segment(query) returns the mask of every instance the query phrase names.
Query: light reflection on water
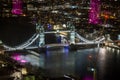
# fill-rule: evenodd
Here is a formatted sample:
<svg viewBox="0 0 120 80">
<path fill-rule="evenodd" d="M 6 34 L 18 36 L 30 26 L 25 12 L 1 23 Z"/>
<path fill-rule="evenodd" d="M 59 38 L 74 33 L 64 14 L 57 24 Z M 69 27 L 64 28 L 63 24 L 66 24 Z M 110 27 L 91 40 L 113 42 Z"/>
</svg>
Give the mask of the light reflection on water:
<svg viewBox="0 0 120 80">
<path fill-rule="evenodd" d="M 107 56 L 106 51 L 106 49 L 104 48 L 100 48 L 99 50 L 98 57 L 97 64 L 99 68 L 99 74 L 98 72 L 99 75 L 97 76 L 102 76 L 98 78 L 101 78 L 98 80 L 104 80 L 102 79 L 104 74 L 105 68 L 106 61 L 105 63 L 106 59 L 106 54 Z"/>
<path fill-rule="evenodd" d="M 111 78 L 115 77 L 114 78 L 119 77 L 117 73 L 119 73 L 120 71 L 120 50 L 117 50 L 112 48 L 106 47 L 100 48 L 82 49 L 75 51 L 69 51 L 67 47 L 63 47 L 65 48 L 49 49 L 47 49 L 46 53 L 39 53 L 41 54 L 37 56 L 32 54 L 18 56 L 18 54 L 13 56 L 17 56 L 12 58 L 14 58 L 19 61 L 21 60 L 25 60 L 30 63 L 30 64 L 35 66 L 39 66 L 47 70 L 47 77 L 63 77 L 65 75 L 69 75 L 76 76 L 80 78 L 82 79 L 80 80 L 93 80 L 96 76 L 97 80 L 115 80 Z"/>
<path fill-rule="evenodd" d="M 69 75 L 78 76 L 85 80 L 86 80 L 85 77 L 87 74 L 89 77 L 92 76 L 90 80 L 94 79 L 93 78 L 93 72 L 87 69 L 89 68 L 87 67 L 96 69 L 96 75 L 94 76 L 97 76 L 97 80 L 109 80 L 107 79 L 113 80 L 111 79 L 110 79 L 112 75 L 112 73 L 115 73 L 114 68 L 118 68 L 118 67 L 114 65 L 118 65 L 119 66 L 120 59 L 119 50 L 114 49 L 106 47 L 107 48 L 99 48 L 83 49 L 75 51 L 69 51 L 71 52 L 67 51 L 67 52 L 61 49 L 59 50 L 49 50 L 44 54 L 40 54 L 43 55 L 44 59 L 44 67 L 47 71 L 49 73 L 47 73 L 48 75 L 46 76 L 55 77 L 60 77 L 64 75 Z"/>
</svg>

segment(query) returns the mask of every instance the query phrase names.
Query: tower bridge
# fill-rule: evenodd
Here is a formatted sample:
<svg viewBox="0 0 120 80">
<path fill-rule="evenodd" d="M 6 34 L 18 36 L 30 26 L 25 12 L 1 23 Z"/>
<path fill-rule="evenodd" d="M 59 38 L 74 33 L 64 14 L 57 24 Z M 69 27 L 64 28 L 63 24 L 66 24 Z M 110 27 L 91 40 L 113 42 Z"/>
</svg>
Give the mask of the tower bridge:
<svg viewBox="0 0 120 80">
<path fill-rule="evenodd" d="M 39 24 L 37 24 L 36 27 L 36 31 L 35 35 L 34 33 L 32 37 L 25 42 L 20 45 L 13 47 L 8 46 L 6 45 L 2 45 L 5 47 L 6 51 L 22 50 L 25 49 L 32 49 L 44 47 L 48 47 L 63 46 L 68 46 L 72 44 L 77 45 L 85 45 L 94 44 L 98 44 L 98 45 L 104 42 L 105 41 L 105 37 L 103 36 L 97 37 L 97 38 L 93 40 L 89 40 L 83 37 L 76 31 L 75 32 L 75 27 L 73 25 L 69 25 L 69 28 L 65 30 L 60 30 L 46 31 L 44 30 L 44 26 L 42 26 Z M 47 44 L 45 42 L 45 35 L 48 34 L 52 34 L 50 33 L 59 34 L 57 35 L 61 36 L 61 40 L 61 43 Z M 67 35 L 63 37 L 60 35 L 62 35 L 62 33 L 66 33 Z M 75 40 L 77 39 L 78 41 Z"/>
</svg>

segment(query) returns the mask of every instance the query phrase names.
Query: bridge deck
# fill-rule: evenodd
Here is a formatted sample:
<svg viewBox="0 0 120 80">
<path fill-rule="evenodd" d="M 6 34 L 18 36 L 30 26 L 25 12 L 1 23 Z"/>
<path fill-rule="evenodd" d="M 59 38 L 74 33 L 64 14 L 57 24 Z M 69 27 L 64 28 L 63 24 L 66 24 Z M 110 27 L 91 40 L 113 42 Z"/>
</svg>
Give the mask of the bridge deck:
<svg viewBox="0 0 120 80">
<path fill-rule="evenodd" d="M 48 44 L 44 46 L 48 48 L 49 47 L 58 47 L 69 46 L 69 44 Z"/>
</svg>

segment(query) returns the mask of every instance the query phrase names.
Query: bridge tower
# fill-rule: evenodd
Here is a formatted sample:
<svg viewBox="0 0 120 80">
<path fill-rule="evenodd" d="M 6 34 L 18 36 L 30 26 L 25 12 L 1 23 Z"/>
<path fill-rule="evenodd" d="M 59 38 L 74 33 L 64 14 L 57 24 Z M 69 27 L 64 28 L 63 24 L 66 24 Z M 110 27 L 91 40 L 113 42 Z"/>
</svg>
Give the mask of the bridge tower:
<svg viewBox="0 0 120 80">
<path fill-rule="evenodd" d="M 110 34 L 106 34 L 105 37 L 106 35 L 106 40 L 108 41 L 112 41 L 110 38 Z"/>
<path fill-rule="evenodd" d="M 36 25 L 36 31 L 38 35 L 39 33 L 39 41 L 38 45 L 39 47 L 45 45 L 45 37 L 43 25 L 42 27 L 38 22 Z"/>
<path fill-rule="evenodd" d="M 70 22 L 68 22 L 68 26 L 70 30 L 70 44 L 75 44 L 75 26 Z"/>
</svg>

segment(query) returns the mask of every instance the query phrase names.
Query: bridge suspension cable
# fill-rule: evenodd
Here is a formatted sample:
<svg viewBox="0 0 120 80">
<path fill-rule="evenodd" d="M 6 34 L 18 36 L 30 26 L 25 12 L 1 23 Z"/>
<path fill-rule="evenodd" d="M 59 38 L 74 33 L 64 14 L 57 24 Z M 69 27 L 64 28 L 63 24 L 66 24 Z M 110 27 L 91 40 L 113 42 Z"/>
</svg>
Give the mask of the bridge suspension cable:
<svg viewBox="0 0 120 80">
<path fill-rule="evenodd" d="M 39 35 L 38 34 L 34 34 L 31 38 L 22 44 L 18 46 L 12 47 L 5 45 L 3 45 L 6 49 L 11 50 L 22 49 L 27 47 L 33 43 L 38 37 Z"/>
<path fill-rule="evenodd" d="M 102 41 L 105 40 L 104 36 L 96 38 L 97 39 L 91 40 L 85 39 L 85 38 L 81 36 L 76 32 L 76 37 L 77 37 L 81 40 L 86 43 L 92 43 L 97 42 L 97 43 Z"/>
</svg>

